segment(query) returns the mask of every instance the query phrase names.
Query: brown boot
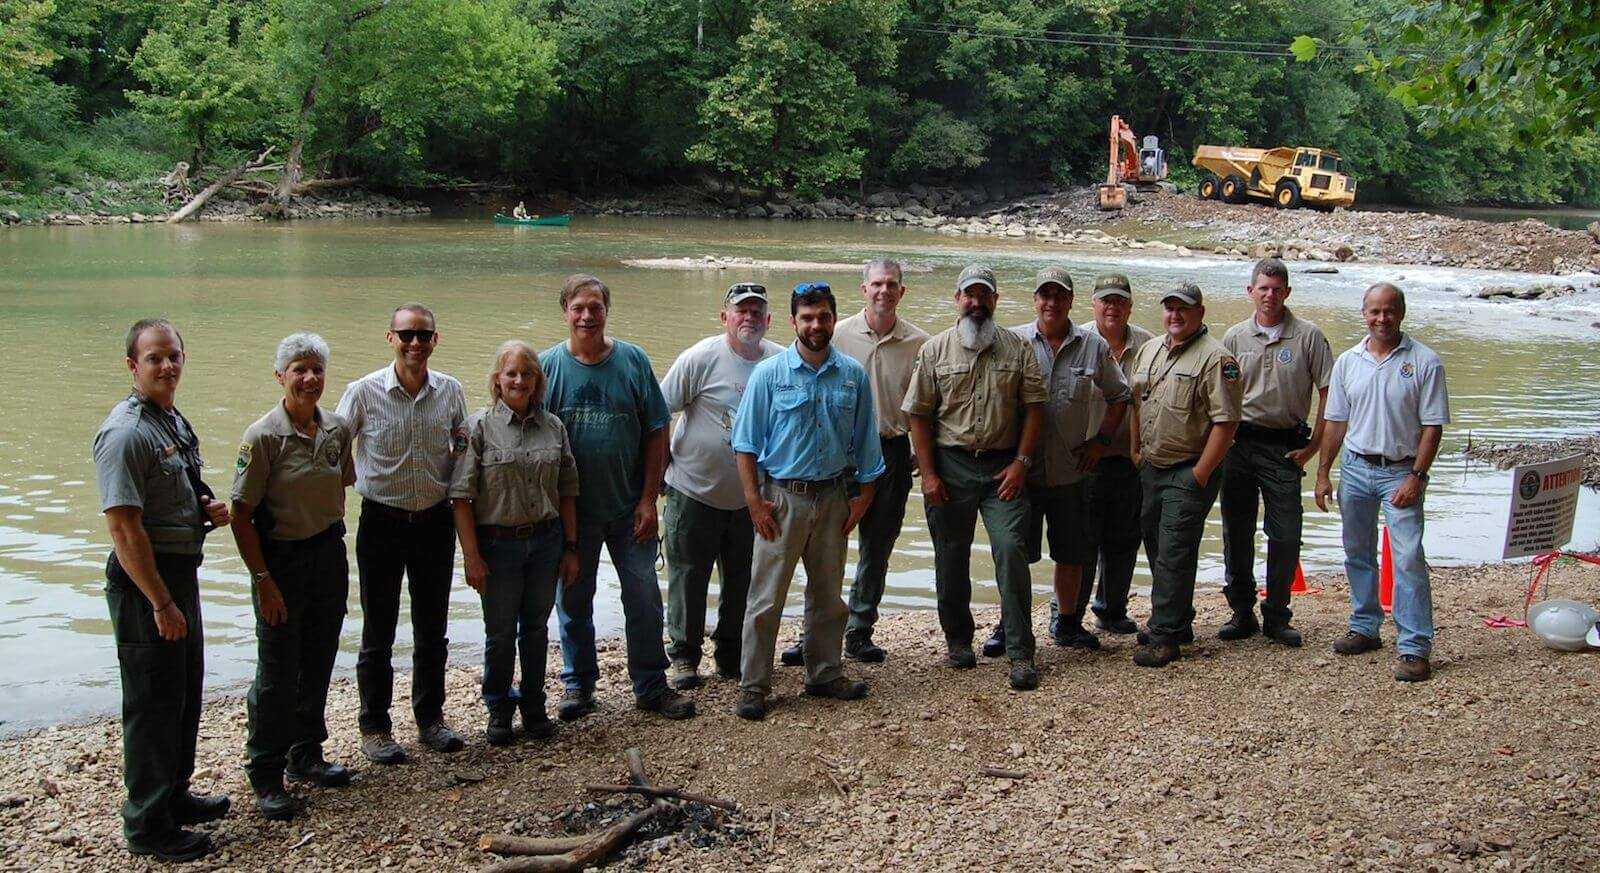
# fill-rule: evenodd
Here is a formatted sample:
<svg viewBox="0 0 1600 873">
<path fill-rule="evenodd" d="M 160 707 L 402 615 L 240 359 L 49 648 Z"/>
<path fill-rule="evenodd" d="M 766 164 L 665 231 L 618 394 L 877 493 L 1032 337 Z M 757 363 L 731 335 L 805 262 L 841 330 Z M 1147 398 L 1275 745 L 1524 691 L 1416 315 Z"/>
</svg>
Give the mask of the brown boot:
<svg viewBox="0 0 1600 873">
<path fill-rule="evenodd" d="M 1394 677 L 1397 681 L 1408 682 L 1420 682 L 1429 680 L 1431 676 L 1431 665 L 1427 658 L 1409 654 L 1403 654 L 1398 657 L 1394 670 Z"/>
<path fill-rule="evenodd" d="M 1334 643 L 1332 648 L 1335 653 L 1343 655 L 1354 655 L 1376 650 L 1382 647 L 1381 639 L 1373 637 L 1368 637 L 1355 631 L 1350 631 Z"/>
</svg>

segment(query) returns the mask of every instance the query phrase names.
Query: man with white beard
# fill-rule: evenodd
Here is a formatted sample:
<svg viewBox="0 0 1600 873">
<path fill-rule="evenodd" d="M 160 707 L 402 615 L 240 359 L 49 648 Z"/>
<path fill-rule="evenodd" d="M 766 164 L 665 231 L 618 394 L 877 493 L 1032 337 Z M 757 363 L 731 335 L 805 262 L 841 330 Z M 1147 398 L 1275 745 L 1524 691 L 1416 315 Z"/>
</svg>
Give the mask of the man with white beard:
<svg viewBox="0 0 1600 873">
<path fill-rule="evenodd" d="M 974 667 L 970 559 L 975 524 L 981 513 L 988 535 L 1001 599 L 1011 688 L 1031 691 L 1038 683 L 1031 626 L 1031 581 L 1025 545 L 1030 510 L 1024 486 L 1039 438 L 1046 394 L 1037 357 L 1019 335 L 998 328 L 993 318 L 999 295 L 992 269 L 972 264 L 960 274 L 953 299 L 959 314 L 958 324 L 927 341 L 919 352 L 915 373 L 902 408 L 909 415 L 912 443 L 921 475 L 921 487 L 936 555 L 936 586 L 940 623 L 946 639 L 948 666 L 961 669 Z"/>
</svg>

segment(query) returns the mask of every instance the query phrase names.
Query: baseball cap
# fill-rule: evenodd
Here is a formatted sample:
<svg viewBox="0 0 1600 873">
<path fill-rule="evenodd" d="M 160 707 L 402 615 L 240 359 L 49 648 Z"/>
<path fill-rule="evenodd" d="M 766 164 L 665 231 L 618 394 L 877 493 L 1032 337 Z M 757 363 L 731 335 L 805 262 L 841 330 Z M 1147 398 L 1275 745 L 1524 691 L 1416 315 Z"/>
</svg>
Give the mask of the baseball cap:
<svg viewBox="0 0 1600 873">
<path fill-rule="evenodd" d="M 1108 297 L 1120 297 L 1131 300 L 1131 285 L 1126 275 L 1115 273 L 1101 275 L 1096 279 L 1092 296 L 1093 299 L 1102 299 Z"/>
<path fill-rule="evenodd" d="M 978 264 L 973 264 L 966 267 L 959 276 L 956 287 L 958 293 L 975 284 L 981 284 L 986 286 L 992 291 L 998 292 L 997 286 L 993 270 L 986 265 Z"/>
<path fill-rule="evenodd" d="M 1056 284 L 1061 286 L 1070 294 L 1074 289 L 1072 279 L 1067 270 L 1057 267 L 1046 267 L 1038 272 L 1034 279 L 1034 293 L 1047 284 Z"/>
<path fill-rule="evenodd" d="M 1168 299 L 1175 298 L 1179 299 L 1190 305 L 1202 305 L 1203 301 L 1202 291 L 1196 284 L 1189 282 L 1184 282 L 1163 294 L 1161 298 L 1163 302 Z"/>
<path fill-rule="evenodd" d="M 757 299 L 767 302 L 767 289 L 761 284 L 750 282 L 732 284 L 727 291 L 725 300 L 726 304 L 735 304 L 750 299 Z"/>
</svg>

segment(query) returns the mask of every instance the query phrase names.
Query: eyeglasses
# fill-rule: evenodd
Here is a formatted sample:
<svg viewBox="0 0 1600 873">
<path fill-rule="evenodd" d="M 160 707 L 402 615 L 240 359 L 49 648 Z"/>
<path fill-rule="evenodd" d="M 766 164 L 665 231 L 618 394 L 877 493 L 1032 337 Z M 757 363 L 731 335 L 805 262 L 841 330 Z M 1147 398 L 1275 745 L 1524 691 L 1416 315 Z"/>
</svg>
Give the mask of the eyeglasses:
<svg viewBox="0 0 1600 873">
<path fill-rule="evenodd" d="M 819 281 L 813 282 L 802 283 L 795 286 L 792 296 L 797 297 L 805 295 L 814 292 L 818 292 L 831 293 L 831 286 L 826 282 Z"/>
<path fill-rule="evenodd" d="M 391 331 L 400 339 L 403 344 L 408 344 L 415 340 L 425 344 L 433 341 L 437 331 L 426 329 L 396 329 Z"/>
<path fill-rule="evenodd" d="M 729 288 L 726 295 L 726 299 L 731 300 L 736 297 L 748 294 L 756 294 L 766 298 L 767 290 L 764 286 L 757 283 L 738 283 Z"/>
</svg>

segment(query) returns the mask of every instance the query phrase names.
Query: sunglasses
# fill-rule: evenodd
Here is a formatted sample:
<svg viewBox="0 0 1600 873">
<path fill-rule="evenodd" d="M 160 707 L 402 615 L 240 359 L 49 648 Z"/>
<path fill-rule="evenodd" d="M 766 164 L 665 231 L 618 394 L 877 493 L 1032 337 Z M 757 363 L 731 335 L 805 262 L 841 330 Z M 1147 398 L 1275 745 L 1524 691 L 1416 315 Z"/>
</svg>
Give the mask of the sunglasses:
<svg viewBox="0 0 1600 873">
<path fill-rule="evenodd" d="M 757 283 L 739 283 L 730 287 L 725 298 L 730 300 L 737 296 L 751 293 L 758 294 L 764 297 L 767 295 L 767 290 L 764 286 Z"/>
<path fill-rule="evenodd" d="M 437 331 L 426 329 L 396 329 L 391 331 L 400 339 L 402 343 L 408 344 L 415 340 L 425 344 L 433 341 Z"/>
<path fill-rule="evenodd" d="M 794 287 L 792 296 L 797 297 L 813 292 L 822 292 L 831 293 L 831 286 L 826 282 L 819 281 L 813 282 L 802 283 Z"/>
</svg>

